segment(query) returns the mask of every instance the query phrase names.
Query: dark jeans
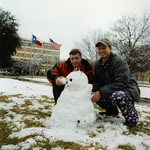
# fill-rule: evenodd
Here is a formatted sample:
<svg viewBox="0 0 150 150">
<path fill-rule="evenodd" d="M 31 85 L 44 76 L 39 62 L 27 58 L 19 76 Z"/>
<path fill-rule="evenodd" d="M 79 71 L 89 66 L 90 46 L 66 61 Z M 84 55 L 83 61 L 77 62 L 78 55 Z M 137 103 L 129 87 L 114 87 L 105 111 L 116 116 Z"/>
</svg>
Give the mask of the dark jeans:
<svg viewBox="0 0 150 150">
<path fill-rule="evenodd" d="M 55 100 L 55 104 L 57 104 L 57 101 L 61 93 L 64 89 L 64 85 L 60 86 L 58 86 L 55 84 L 52 85 L 53 90 L 54 100 Z"/>
</svg>

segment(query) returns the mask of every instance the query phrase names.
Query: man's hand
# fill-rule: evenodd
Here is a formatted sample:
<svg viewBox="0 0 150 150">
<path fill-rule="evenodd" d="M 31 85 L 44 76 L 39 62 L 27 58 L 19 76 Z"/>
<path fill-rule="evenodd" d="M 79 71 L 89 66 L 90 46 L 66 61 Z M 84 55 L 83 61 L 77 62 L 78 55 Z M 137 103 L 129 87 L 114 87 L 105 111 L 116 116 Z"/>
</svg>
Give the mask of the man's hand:
<svg viewBox="0 0 150 150">
<path fill-rule="evenodd" d="M 57 78 L 56 81 L 56 85 L 59 86 L 63 85 L 65 84 L 61 82 L 61 79 L 66 77 L 63 76 L 61 76 Z"/>
<path fill-rule="evenodd" d="M 92 102 L 98 102 L 100 100 L 101 96 L 99 91 L 98 91 L 94 93 L 92 91 L 92 95 L 93 94 L 91 98 Z"/>
</svg>

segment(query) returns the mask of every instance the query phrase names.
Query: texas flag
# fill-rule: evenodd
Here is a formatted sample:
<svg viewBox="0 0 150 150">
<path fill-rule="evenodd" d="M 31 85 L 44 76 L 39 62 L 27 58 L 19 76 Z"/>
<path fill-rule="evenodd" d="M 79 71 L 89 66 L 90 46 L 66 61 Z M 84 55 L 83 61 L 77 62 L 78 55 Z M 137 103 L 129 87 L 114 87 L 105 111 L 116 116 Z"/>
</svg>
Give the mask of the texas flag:
<svg viewBox="0 0 150 150">
<path fill-rule="evenodd" d="M 60 45 L 55 42 L 50 38 L 50 45 L 55 48 L 58 49 L 60 49 Z"/>
<path fill-rule="evenodd" d="M 35 35 L 32 35 L 32 43 L 34 43 L 40 46 L 42 46 L 42 42 L 40 40 L 39 41 Z"/>
</svg>

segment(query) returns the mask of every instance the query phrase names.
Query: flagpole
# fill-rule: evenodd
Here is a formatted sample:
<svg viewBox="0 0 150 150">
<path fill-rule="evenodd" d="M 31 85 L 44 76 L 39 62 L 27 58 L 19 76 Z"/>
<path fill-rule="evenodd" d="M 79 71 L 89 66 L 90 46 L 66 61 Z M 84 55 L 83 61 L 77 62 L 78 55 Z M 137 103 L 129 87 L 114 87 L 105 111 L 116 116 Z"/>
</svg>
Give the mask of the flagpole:
<svg viewBox="0 0 150 150">
<path fill-rule="evenodd" d="M 30 60 L 29 71 L 29 75 L 31 75 L 31 47 L 30 49 Z M 32 47 L 33 45 L 32 41 L 33 37 L 33 34 L 31 39 Z M 31 34 L 32 34 L 32 33 L 31 32 Z"/>
<path fill-rule="evenodd" d="M 52 52 L 53 52 L 51 48 L 52 46 L 50 44 L 50 36 L 49 39 L 49 44 L 50 52 L 50 56 L 51 64 L 53 64 L 52 58 L 53 56 L 52 57 Z"/>
</svg>

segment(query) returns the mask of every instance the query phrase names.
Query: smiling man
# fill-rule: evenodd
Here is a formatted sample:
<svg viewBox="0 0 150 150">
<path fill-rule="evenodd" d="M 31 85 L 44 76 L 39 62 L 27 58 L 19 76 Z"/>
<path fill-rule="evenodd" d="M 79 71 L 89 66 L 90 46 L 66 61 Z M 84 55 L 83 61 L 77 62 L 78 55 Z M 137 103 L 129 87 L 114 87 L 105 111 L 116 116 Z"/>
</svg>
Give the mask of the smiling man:
<svg viewBox="0 0 150 150">
<path fill-rule="evenodd" d="M 106 112 L 100 112 L 100 115 L 104 115 L 104 114 L 109 116 L 118 115 L 118 108 L 120 109 L 125 119 L 125 121 L 124 125 L 126 125 L 130 127 L 136 126 L 136 125 L 138 121 L 138 115 L 134 105 L 134 102 L 139 102 L 140 92 L 138 85 L 129 68 L 126 62 L 119 55 L 112 53 L 112 49 L 111 42 L 107 39 L 102 39 L 96 44 L 97 50 L 98 53 L 101 58 L 98 62 L 96 62 L 94 70 L 93 89 L 93 95 L 91 98 L 92 101 L 97 103 L 102 108 L 106 109 Z"/>
<path fill-rule="evenodd" d="M 82 58 L 82 56 L 80 50 L 76 49 L 72 49 L 69 54 L 69 58 L 67 60 L 55 65 L 53 69 L 52 70 L 48 70 L 47 75 L 47 79 L 52 83 L 53 89 L 53 93 L 55 101 L 56 104 L 59 97 L 64 88 L 64 84 L 61 79 L 64 78 L 70 73 L 75 69 L 73 68 L 78 68 L 86 74 L 88 78 L 89 83 L 91 83 L 93 79 L 93 72 L 92 74 L 93 69 L 92 65 L 86 60 Z"/>
</svg>

